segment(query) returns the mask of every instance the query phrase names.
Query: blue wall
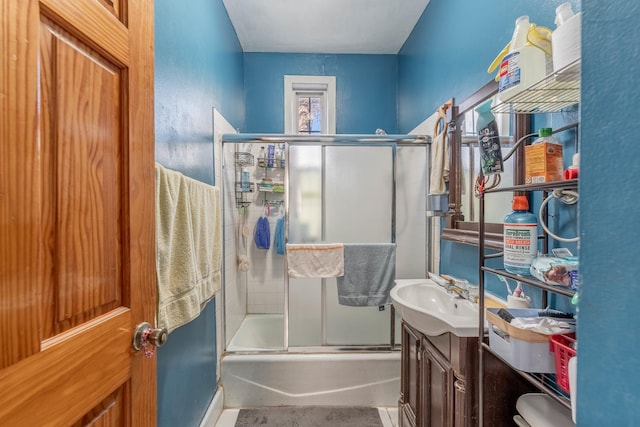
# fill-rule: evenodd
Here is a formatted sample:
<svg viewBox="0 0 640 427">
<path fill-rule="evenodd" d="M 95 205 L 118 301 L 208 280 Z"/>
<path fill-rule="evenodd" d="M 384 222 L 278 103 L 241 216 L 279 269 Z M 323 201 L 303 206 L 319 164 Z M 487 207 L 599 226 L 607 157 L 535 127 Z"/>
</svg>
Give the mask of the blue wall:
<svg viewBox="0 0 640 427">
<path fill-rule="evenodd" d="M 244 58 L 246 117 L 246 133 L 284 133 L 284 75 L 303 75 L 336 76 L 336 133 L 373 134 L 377 128 L 382 128 L 391 134 L 397 132 L 396 115 L 398 70 L 396 55 L 362 55 L 245 53 Z"/>
<path fill-rule="evenodd" d="M 221 0 L 194 0 L 187 2 L 155 0 L 155 109 L 156 161 L 170 168 L 207 183 L 214 185 L 212 110 L 215 106 L 235 127 L 242 127 L 244 122 L 243 67 L 242 50 Z M 158 352 L 158 425 L 169 427 L 194 427 L 199 425 L 216 391 L 216 340 L 215 303 L 211 300 L 197 319 L 173 332 L 165 345 Z"/>
<path fill-rule="evenodd" d="M 398 112 L 398 126 L 401 133 L 407 133 L 428 117 L 441 105 L 453 96 L 459 102 L 465 99 L 495 76 L 486 72 L 489 65 L 511 38 L 516 20 L 521 15 L 529 15 L 531 22 L 554 29 L 555 8 L 564 1 L 558 0 L 493 0 L 479 1 L 457 0 L 431 0 L 399 54 Z M 580 10 L 579 0 L 573 0 L 574 10 Z"/>
<path fill-rule="evenodd" d="M 338 75 L 338 133 L 371 133 L 380 126 L 391 133 L 410 131 L 450 97 L 463 100 L 491 78 L 485 69 L 511 36 L 515 19 L 522 14 L 529 14 L 532 21 L 553 28 L 554 9 L 562 0 L 487 0 L 479 3 L 466 0 L 432 0 L 398 56 L 336 55 L 244 54 L 245 67 L 241 49 L 220 0 L 194 0 L 187 6 L 165 0 L 156 3 L 156 155 L 159 162 L 209 183 L 213 181 L 211 133 L 211 107 L 217 107 L 233 125 L 247 132 L 283 132 L 282 74 Z M 638 282 L 635 265 L 640 257 L 640 229 L 633 217 L 614 227 L 606 216 L 610 211 L 634 214 L 640 195 L 636 180 L 640 166 L 640 145 L 633 143 L 640 131 L 635 115 L 640 102 L 631 95 L 640 82 L 640 31 L 640 6 L 632 2 L 607 3 L 594 0 L 583 0 L 583 61 L 581 117 L 581 198 L 580 203 L 582 284 L 580 305 L 579 425 L 588 427 L 605 425 L 634 426 L 640 417 L 639 379 L 635 367 L 639 363 L 640 343 L 636 336 Z M 215 389 L 215 315 L 212 303 L 198 319 L 173 333 L 159 353 L 159 425 L 197 426 Z M 475 248 L 446 242 L 442 246 L 442 270 L 477 282 L 477 257 Z M 535 120 L 534 129 L 545 123 L 557 127 L 572 119 L 553 115 Z M 574 9 L 580 9 L 578 0 L 573 0 Z"/>
<path fill-rule="evenodd" d="M 181 171 L 193 178 L 213 184 L 214 176 L 213 171 L 212 108 L 216 108 L 235 128 L 242 128 L 244 124 L 243 67 L 242 49 L 221 0 L 192 0 L 188 2 L 179 2 L 167 0 L 155 0 L 155 93 L 156 161 L 170 168 Z"/>
<path fill-rule="evenodd" d="M 626 2 L 613 4 L 594 0 L 572 1 L 575 10 L 583 10 L 582 101 L 580 105 L 581 141 L 580 209 L 577 220 L 580 224 L 581 289 L 579 311 L 578 421 L 580 427 L 597 427 L 606 425 L 635 426 L 640 418 L 639 374 L 635 368 L 640 362 L 640 347 L 635 320 L 639 318 L 635 296 L 640 288 L 636 266 L 640 257 L 640 227 L 633 217 L 616 226 L 610 215 L 620 212 L 626 215 L 635 213 L 640 195 L 636 179 L 640 174 L 640 146 L 634 143 L 640 131 L 640 123 L 636 118 L 640 103 L 633 91 L 640 83 L 640 4 Z M 496 54 L 510 39 L 515 18 L 522 14 L 529 14 L 533 22 L 553 28 L 554 8 L 563 1 L 525 1 L 493 0 L 481 2 L 432 0 L 399 55 L 399 132 L 408 132 L 453 95 L 460 102 L 489 80 L 486 68 Z M 477 248 L 447 242 L 442 243 L 441 270 L 477 282 Z M 577 112 L 564 115 L 535 116 L 534 129 L 547 125 L 558 127 L 578 118 Z M 575 230 L 575 213 L 564 212 L 560 215 L 574 215 L 573 228 L 563 230 L 569 237 Z M 458 34 L 451 35 L 451 24 L 461 29 Z M 495 291 L 504 295 L 504 287 Z"/>
<path fill-rule="evenodd" d="M 579 317 L 579 346 L 578 384 L 579 388 L 578 425 L 583 426 L 637 426 L 640 418 L 640 376 L 636 368 L 640 365 L 640 344 L 636 324 L 639 317 L 637 296 L 640 292 L 640 283 L 638 279 L 640 252 L 640 225 L 634 215 L 639 207 L 640 189 L 637 181 L 640 174 L 640 145 L 636 143 L 640 130 L 640 122 L 637 118 L 640 105 L 635 88 L 640 87 L 640 4 L 636 2 L 605 2 L 594 0 L 583 0 L 583 37 L 581 125 L 582 144 L 580 185 L 581 197 L 579 219 L 581 226 L 581 259 L 582 287 Z M 623 215 L 620 224 L 617 217 L 618 212 Z M 612 64 L 618 71 L 612 73 Z"/>
<path fill-rule="evenodd" d="M 398 113 L 399 132 L 407 133 L 432 114 L 443 103 L 453 96 L 458 104 L 493 78 L 496 74 L 487 74 L 487 68 L 499 52 L 511 39 L 516 19 L 522 15 L 529 15 L 531 22 L 554 29 L 555 7 L 564 2 L 560 0 L 528 0 L 519 2 L 516 8 L 511 0 L 495 0 L 480 2 L 470 2 L 463 0 L 431 0 L 399 54 Z M 478 282 L 477 253 L 464 245 L 443 241 L 441 245 L 441 271 L 462 277 L 474 283 Z M 531 127 L 536 130 L 540 127 L 559 127 L 578 120 L 576 111 L 570 113 L 536 117 Z M 487 276 L 487 287 L 491 291 L 506 298 L 506 288 L 497 278 Z M 566 229 L 567 220 L 563 219 L 561 234 L 565 236 L 575 236 L 575 221 Z M 564 148 L 568 151 L 566 158 L 569 164 L 573 150 L 573 143 L 567 143 Z M 573 133 L 566 132 L 559 136 L 563 142 L 572 141 Z M 581 10 L 579 0 L 572 1 L 574 10 Z M 559 308 L 566 306 L 565 301 L 558 301 Z M 575 219 L 570 209 L 562 209 Z M 534 210 L 540 200 L 534 200 Z M 450 30 L 458 27 L 458 31 Z"/>
</svg>

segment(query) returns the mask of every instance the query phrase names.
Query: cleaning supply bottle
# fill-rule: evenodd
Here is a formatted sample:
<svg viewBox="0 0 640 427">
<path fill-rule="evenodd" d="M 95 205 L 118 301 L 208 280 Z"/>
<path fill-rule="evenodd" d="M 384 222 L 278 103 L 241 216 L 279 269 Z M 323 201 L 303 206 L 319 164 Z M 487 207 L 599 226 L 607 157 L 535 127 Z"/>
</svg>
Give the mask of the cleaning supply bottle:
<svg viewBox="0 0 640 427">
<path fill-rule="evenodd" d="M 525 184 L 537 184 L 546 182 L 561 181 L 563 176 L 563 148 L 558 139 L 552 135 L 552 128 L 541 128 L 538 133 L 539 137 L 530 145 L 525 147 Z"/>
<path fill-rule="evenodd" d="M 478 136 L 478 143 L 480 150 L 480 156 L 482 175 L 486 176 L 489 175 L 503 172 L 503 162 L 499 136 L 497 123 L 491 109 L 492 100 L 489 100 L 478 107 L 474 110 L 478 113 L 478 118 L 476 124 L 476 129 Z"/>
<path fill-rule="evenodd" d="M 529 22 L 529 17 L 525 15 L 518 18 L 515 23 L 515 28 L 509 48 L 509 53 L 501 59 L 499 71 L 499 99 L 504 102 L 509 100 L 522 91 L 543 79 L 547 74 L 547 54 L 543 48 L 546 46 L 546 36 L 539 36 L 546 33 L 543 27 L 537 28 Z M 547 29 L 550 38 L 551 31 Z"/>
<path fill-rule="evenodd" d="M 553 50 L 552 54 L 554 71 L 558 71 L 577 60 L 581 58 L 581 13 L 574 14 L 570 1 L 559 5 L 556 9 L 556 14 L 555 23 L 557 28 L 552 32 L 552 42 Z"/>
<path fill-rule="evenodd" d="M 538 221 L 536 216 L 528 211 L 529 207 L 527 196 L 514 196 L 512 207 L 513 211 L 504 217 L 504 245 L 503 258 L 505 270 L 514 274 L 525 275 L 530 275 L 530 268 L 533 260 L 537 254 L 537 242 L 538 238 L 537 225 Z"/>
</svg>

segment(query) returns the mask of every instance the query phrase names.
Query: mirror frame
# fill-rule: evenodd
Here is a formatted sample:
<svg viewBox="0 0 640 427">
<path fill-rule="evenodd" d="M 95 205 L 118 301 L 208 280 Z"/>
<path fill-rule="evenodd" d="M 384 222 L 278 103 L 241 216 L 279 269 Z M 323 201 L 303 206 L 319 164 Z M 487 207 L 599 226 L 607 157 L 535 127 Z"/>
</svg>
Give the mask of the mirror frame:
<svg viewBox="0 0 640 427">
<path fill-rule="evenodd" d="M 462 129 L 456 124 L 461 122 L 465 114 L 483 101 L 498 93 L 498 84 L 494 79 L 486 84 L 458 105 L 454 105 L 450 110 L 451 114 L 449 125 L 450 151 L 449 207 L 445 220 L 445 225 L 441 234 L 442 239 L 464 244 L 477 246 L 479 242 L 479 222 L 465 220 L 461 210 L 462 192 L 460 174 L 462 169 L 461 165 Z M 499 250 L 503 250 L 503 223 L 486 223 L 484 236 L 485 247 Z M 511 113 L 514 127 L 514 141 L 518 141 L 522 137 L 530 133 L 531 129 L 530 118 L 529 114 L 519 114 Z M 524 184 L 524 144 L 521 144 L 509 161 L 514 162 L 514 185 Z M 476 177 L 472 177 L 470 182 L 474 182 Z"/>
</svg>

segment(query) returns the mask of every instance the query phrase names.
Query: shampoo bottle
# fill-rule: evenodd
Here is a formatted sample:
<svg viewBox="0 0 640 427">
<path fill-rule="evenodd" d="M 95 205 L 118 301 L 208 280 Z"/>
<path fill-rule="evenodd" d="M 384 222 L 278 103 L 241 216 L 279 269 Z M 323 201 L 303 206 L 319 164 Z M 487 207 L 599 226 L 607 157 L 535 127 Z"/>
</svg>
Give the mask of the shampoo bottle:
<svg viewBox="0 0 640 427">
<path fill-rule="evenodd" d="M 528 211 L 529 208 L 527 196 L 515 196 L 512 205 L 513 212 L 507 215 L 504 220 L 504 248 L 503 257 L 505 270 L 514 274 L 525 275 L 530 275 L 530 268 L 533 261 L 537 254 L 537 241 L 538 237 L 537 228 L 537 217 Z"/>
<path fill-rule="evenodd" d="M 528 42 L 528 36 L 531 25 L 529 21 L 529 17 L 525 15 L 520 17 L 516 20 L 515 27 L 508 54 L 502 60 L 499 71 L 499 97 L 501 101 L 505 102 L 527 88 L 543 79 L 547 73 L 547 62 L 546 53 L 540 48 Z"/>
<path fill-rule="evenodd" d="M 244 192 L 250 192 L 250 188 L 251 184 L 250 179 L 250 173 L 248 169 L 246 168 L 242 168 L 241 173 L 241 191 Z"/>
<path fill-rule="evenodd" d="M 480 152 L 481 169 L 484 176 L 503 172 L 503 162 L 497 123 L 496 124 L 495 117 L 491 111 L 491 107 L 492 99 L 474 109 L 478 114 L 478 118 L 476 124 L 476 129 L 478 136 L 478 141 Z"/>
<path fill-rule="evenodd" d="M 262 168 L 266 167 L 266 159 L 267 155 L 266 154 L 265 147 L 263 146 L 261 146 L 258 156 L 258 166 Z"/>
</svg>

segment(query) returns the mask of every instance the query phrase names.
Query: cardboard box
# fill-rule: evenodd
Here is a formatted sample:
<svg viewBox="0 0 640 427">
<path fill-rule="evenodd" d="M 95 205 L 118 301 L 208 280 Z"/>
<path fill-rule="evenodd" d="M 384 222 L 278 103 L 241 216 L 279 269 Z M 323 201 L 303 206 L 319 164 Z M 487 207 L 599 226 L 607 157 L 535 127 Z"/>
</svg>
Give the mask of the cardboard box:
<svg viewBox="0 0 640 427">
<path fill-rule="evenodd" d="M 535 184 L 555 181 L 559 181 L 563 179 L 563 156 L 562 145 L 545 142 L 530 145 L 525 147 L 525 184 Z"/>
</svg>

